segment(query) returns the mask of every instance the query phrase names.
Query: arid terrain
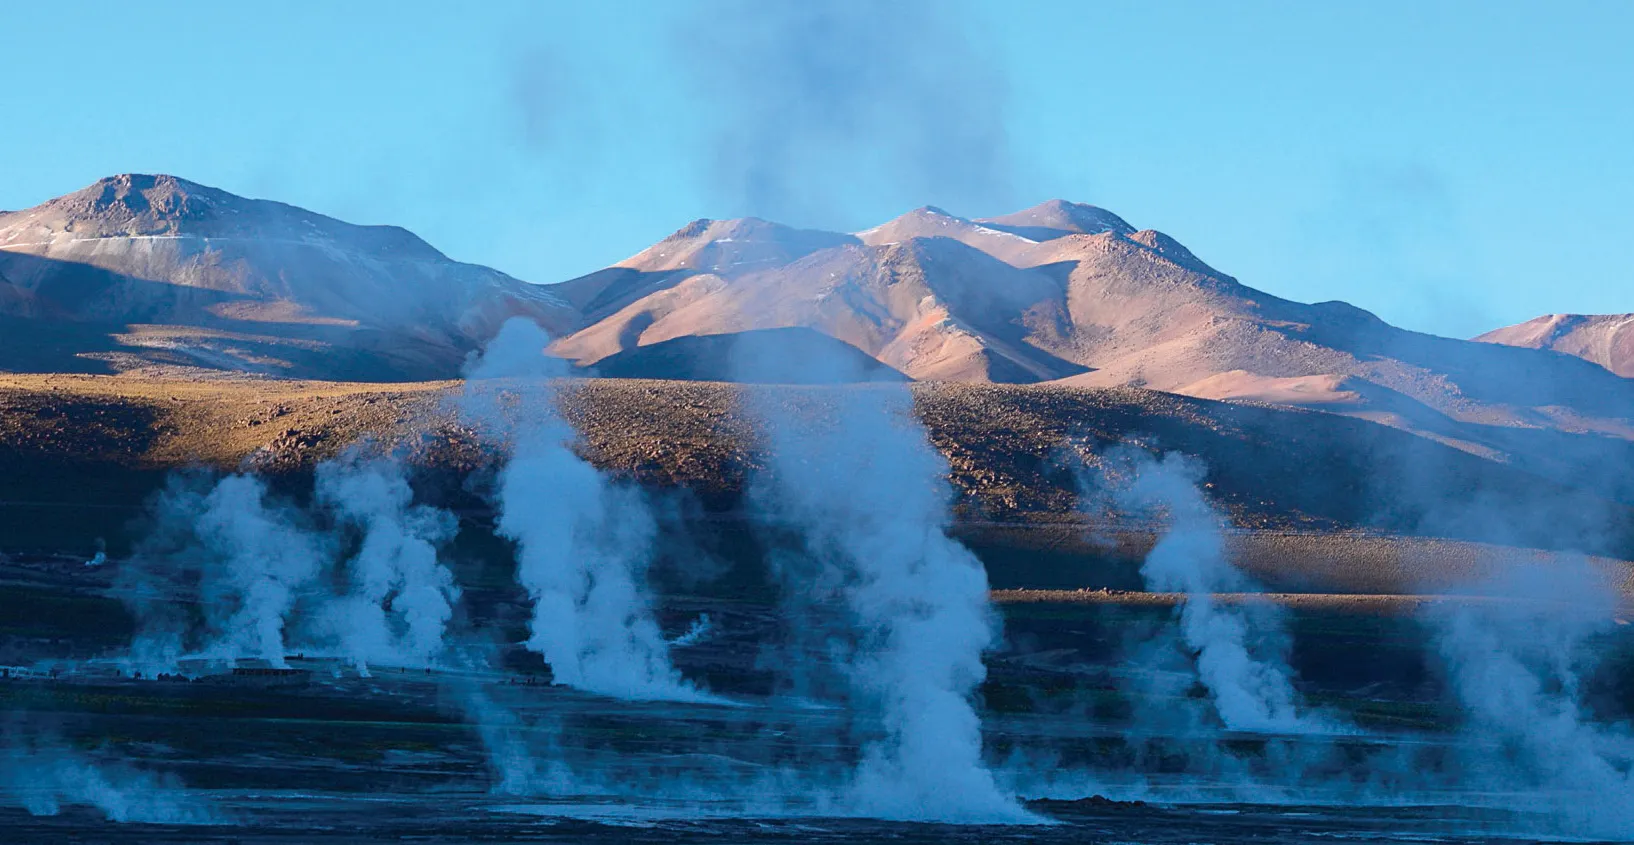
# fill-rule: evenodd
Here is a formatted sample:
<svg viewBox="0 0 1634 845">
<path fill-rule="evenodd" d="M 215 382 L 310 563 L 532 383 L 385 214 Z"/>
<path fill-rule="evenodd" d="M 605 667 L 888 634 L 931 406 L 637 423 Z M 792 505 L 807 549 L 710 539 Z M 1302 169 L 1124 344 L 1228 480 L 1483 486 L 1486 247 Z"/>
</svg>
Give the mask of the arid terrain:
<svg viewBox="0 0 1634 845">
<path fill-rule="evenodd" d="M 1550 317 L 1483 335 L 1478 343 L 1402 330 L 1347 302 L 1292 302 L 1245 284 L 1156 229 L 1137 227 L 1107 209 L 1057 199 L 1001 216 L 968 218 L 927 206 L 855 234 L 799 229 L 756 218 L 693 221 L 644 250 L 588 275 L 554 284 L 529 284 L 491 269 L 452 261 L 415 235 L 394 226 L 358 226 L 275 201 L 245 198 L 169 175 L 120 174 L 25 210 L 0 213 L 0 373 L 244 374 L 335 382 L 420 382 L 457 378 L 465 361 L 512 315 L 533 319 L 554 337 L 553 350 L 591 376 L 774 383 L 891 379 L 966 385 L 1009 384 L 1116 390 L 1139 388 L 1242 404 L 1295 408 L 1385 426 L 1598 496 L 1634 505 L 1634 482 L 1620 469 L 1634 462 L 1634 380 L 1624 377 L 1627 320 L 1614 317 Z M 1266 506 L 1227 498 L 1243 515 L 1288 512 L 1353 524 L 1379 522 L 1374 513 L 1335 514 L 1277 500 Z M 967 395 L 1028 396 L 1016 413 L 1040 413 L 1039 396 L 1115 397 L 1118 393 L 1000 393 Z M 235 433 L 191 459 L 223 460 Z M 980 480 L 986 506 L 1005 496 L 994 480 Z M 1143 403 L 1095 399 L 1099 406 L 1132 410 Z M 1362 438 L 1396 448 L 1402 441 L 1371 433 Z M 1390 513 L 1383 523 L 1400 530 L 1404 517 Z M 1154 397 L 1151 407 L 1192 408 Z M 1420 510 L 1411 489 L 1404 507 Z M 1351 509 L 1379 510 L 1374 499 Z"/>
<path fill-rule="evenodd" d="M 690 773 L 768 765 L 810 740 L 828 756 L 833 722 L 851 717 L 802 703 L 805 672 L 830 673 L 835 654 L 807 647 L 788 595 L 820 587 L 778 571 L 787 555 L 830 562 L 764 497 L 844 499 L 851 477 L 792 490 L 803 466 L 847 467 L 852 443 L 770 429 L 863 404 L 911 412 L 942 461 L 914 465 L 952 510 L 943 554 L 980 559 L 990 600 L 965 621 L 996 636 L 973 647 L 983 742 L 997 761 L 1029 748 L 1061 763 L 1160 775 L 1202 748 L 1182 731 L 1126 734 L 1145 712 L 1189 713 L 1207 692 L 1151 648 L 1181 659 L 1176 624 L 1197 608 L 1271 621 L 1263 642 L 1308 704 L 1370 733 L 1344 751 L 1368 759 L 1398 731 L 1421 733 L 1433 759 L 1459 721 L 1433 637 L 1450 615 L 1536 609 L 1493 585 L 1516 570 L 1593 586 L 1606 661 L 1583 681 L 1609 720 L 1628 713 L 1634 581 L 1634 381 L 1557 351 L 1445 339 L 1399 330 L 1346 303 L 1299 304 L 1258 292 L 1208 265 L 1173 239 L 1091 206 L 1056 201 L 1004 216 L 969 220 L 929 207 L 855 234 L 799 230 L 760 220 L 697 221 L 623 263 L 547 288 L 448 259 L 404 230 L 350 224 L 167 177 L 121 176 L 0 220 L 0 671 L 0 702 L 83 746 L 220 789 L 379 790 L 381 771 L 405 791 L 494 789 L 503 757 L 472 695 L 527 716 L 535 748 L 571 737 L 567 757 L 622 782 L 657 765 Z M 413 503 L 447 511 L 430 559 L 448 572 L 450 662 L 351 675 L 330 654 L 280 653 L 290 666 L 126 674 L 159 613 L 197 622 L 223 611 L 188 550 L 154 550 L 180 516 L 157 505 L 162 495 L 235 473 L 253 473 L 256 500 L 304 529 L 235 538 L 227 555 L 252 567 L 303 566 L 352 542 L 319 491 L 320 466 L 353 450 L 397 455 Z M 642 546 L 607 555 L 651 587 L 651 625 L 681 675 L 712 693 L 767 703 L 768 710 L 608 701 L 572 688 L 533 644 L 539 618 L 519 540 L 498 511 L 517 413 L 540 414 L 542 393 L 572 428 L 572 447 L 620 491 L 639 490 Z M 1223 568 L 1211 583 L 1156 585 L 1150 566 L 1202 525 L 1205 549 L 1177 556 Z M 1154 508 L 1121 497 L 1163 455 L 1162 477 L 1185 489 Z M 1278 741 L 1226 732 L 1220 743 L 1270 761 Z M 314 644 L 336 616 L 291 611 L 288 624 Z M 309 528 L 336 544 L 296 560 L 279 556 Z M 474 375 L 497 347 L 521 353 L 523 370 Z M 517 314 L 549 330 L 524 326 L 520 348 L 493 338 Z M 836 511 L 849 531 L 896 502 Z M 868 452 L 877 489 L 892 466 Z M 781 671 L 776 649 L 798 656 L 799 672 Z M 569 501 L 528 519 L 545 526 Z M 603 495 L 599 479 L 573 495 Z M 937 499 L 926 528 L 945 520 Z"/>
<path fill-rule="evenodd" d="M 1129 388 L 913 384 L 916 412 L 947 461 L 957 495 L 955 533 L 987 561 L 994 587 L 1005 589 L 1139 589 L 1138 564 L 1155 539 L 1151 528 L 1079 494 L 1107 450 L 1123 447 L 1193 455 L 1206 472 L 1201 483 L 1235 527 L 1230 542 L 1238 565 L 1273 589 L 1314 593 L 1409 594 L 1466 588 L 1502 558 L 1583 551 L 1624 560 L 1634 557 L 1634 511 L 1627 506 L 1383 426 L 1332 415 L 1209 401 Z M 7 376 L 0 380 L 0 546 L 10 553 L 118 553 L 134 541 L 145 502 L 176 472 L 253 470 L 268 475 L 297 498 L 309 494 L 314 465 L 360 443 L 406 456 L 423 494 L 481 522 L 489 507 L 478 491 L 504 445 L 485 441 L 458 417 L 459 381 L 397 384 L 302 382 L 217 374 L 151 373 L 114 376 L 66 375 Z M 764 463 L 744 402 L 824 402 L 834 392 L 885 388 L 754 386 L 702 382 L 595 379 L 558 382 L 558 402 L 579 433 L 581 449 L 594 463 L 685 508 L 694 534 L 731 533 L 734 524 L 750 518 L 743 492 Z"/>
</svg>

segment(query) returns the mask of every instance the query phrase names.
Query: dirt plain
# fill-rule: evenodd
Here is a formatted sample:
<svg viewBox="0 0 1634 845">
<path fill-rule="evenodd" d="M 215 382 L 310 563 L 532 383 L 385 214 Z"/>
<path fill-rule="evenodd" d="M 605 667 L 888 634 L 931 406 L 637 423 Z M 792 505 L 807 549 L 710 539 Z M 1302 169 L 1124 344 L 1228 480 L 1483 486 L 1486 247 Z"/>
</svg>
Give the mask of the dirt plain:
<svg viewBox="0 0 1634 845">
<path fill-rule="evenodd" d="M 1633 588 L 1634 508 L 1389 428 L 1333 415 L 1200 400 L 1146 390 L 984 385 L 914 384 L 914 411 L 948 462 L 956 517 L 952 531 L 986 561 L 994 588 L 1012 590 L 1139 590 L 1138 564 L 1157 537 L 1152 528 L 1079 495 L 1080 479 L 1110 450 L 1178 451 L 1197 458 L 1205 490 L 1231 523 L 1228 546 L 1238 565 L 1274 592 L 1388 595 L 1462 591 L 1490 567 L 1513 559 L 1553 560 L 1557 553 L 1590 552 L 1624 592 Z M 461 421 L 459 381 L 389 384 L 288 381 L 186 370 L 158 370 L 118 375 L 0 375 L 0 551 L 38 555 L 128 549 L 145 503 L 174 472 L 256 470 L 296 498 L 309 493 L 312 468 L 361 442 L 399 453 L 413 466 L 418 493 L 477 522 L 489 518 L 481 490 L 504 449 Z M 765 465 L 752 421 L 754 402 L 821 403 L 858 388 L 753 386 L 700 382 L 593 379 L 556 382 L 555 401 L 580 435 L 579 449 L 593 464 L 682 505 L 701 532 L 731 535 L 747 518 L 743 492 Z"/>
</svg>

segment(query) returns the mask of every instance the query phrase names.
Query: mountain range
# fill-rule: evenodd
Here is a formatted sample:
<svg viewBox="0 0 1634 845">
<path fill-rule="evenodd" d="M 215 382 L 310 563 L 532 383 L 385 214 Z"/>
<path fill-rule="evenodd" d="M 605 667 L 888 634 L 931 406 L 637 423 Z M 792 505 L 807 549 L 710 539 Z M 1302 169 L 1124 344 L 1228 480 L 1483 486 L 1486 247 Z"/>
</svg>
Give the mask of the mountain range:
<svg viewBox="0 0 1634 845">
<path fill-rule="evenodd" d="M 1634 454 L 1634 316 L 1553 315 L 1463 341 L 1402 330 L 1347 302 L 1300 303 L 1272 296 L 1217 270 L 1167 234 L 1135 227 L 1105 208 L 1056 200 L 1004 216 L 968 219 L 928 206 L 856 234 L 797 229 L 754 218 L 694 221 L 636 255 L 583 277 L 552 285 L 531 285 L 489 268 L 455 262 L 403 228 L 352 225 L 282 203 L 247 199 L 170 176 L 120 175 L 30 209 L 0 215 L 0 370 L 103 372 L 181 366 L 336 380 L 418 380 L 455 377 L 466 357 L 509 315 L 531 316 L 557 338 L 551 350 L 592 374 L 701 380 L 808 381 L 834 377 L 812 370 L 819 362 L 847 377 L 1144 388 L 1208 399 L 1283 405 L 1366 419 L 1555 477 L 1604 472 L 1620 488 L 1633 486 L 1611 471 Z"/>
<path fill-rule="evenodd" d="M 356 226 L 277 202 L 246 199 L 170 176 L 119 175 L 23 211 L 0 214 L 0 368 L 29 371 L 116 371 L 166 364 L 320 378 L 379 380 L 438 378 L 456 373 L 466 354 L 513 314 L 529 315 L 554 332 L 575 328 L 578 314 L 549 291 L 484 267 L 454 262 L 405 229 L 388 226 Z"/>
</svg>

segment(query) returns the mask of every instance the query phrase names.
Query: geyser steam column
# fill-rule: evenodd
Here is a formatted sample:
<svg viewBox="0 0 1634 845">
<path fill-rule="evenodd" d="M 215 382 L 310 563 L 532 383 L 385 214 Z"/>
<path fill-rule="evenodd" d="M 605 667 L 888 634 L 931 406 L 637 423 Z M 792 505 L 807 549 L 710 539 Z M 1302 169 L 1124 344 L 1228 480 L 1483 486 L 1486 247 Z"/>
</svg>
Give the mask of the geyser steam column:
<svg viewBox="0 0 1634 845">
<path fill-rule="evenodd" d="M 1137 514 L 1166 517 L 1168 525 L 1140 568 L 1148 590 L 1183 593 L 1186 600 L 1178 609 L 1179 632 L 1195 658 L 1197 676 L 1208 689 L 1222 723 L 1231 730 L 1283 733 L 1342 733 L 1345 729 L 1326 717 L 1303 709 L 1293 683 L 1293 673 L 1276 645 L 1286 640 L 1283 620 L 1277 608 L 1265 603 L 1230 606 L 1218 602 L 1216 593 L 1258 591 L 1232 564 L 1225 553 L 1224 519 L 1198 489 L 1203 469 L 1182 455 L 1172 453 L 1156 460 L 1135 450 L 1117 450 L 1106 458 L 1133 479 L 1113 489 L 1117 503 Z"/>
<path fill-rule="evenodd" d="M 755 404 L 770 458 L 755 497 L 770 519 L 798 533 L 812 567 L 782 567 L 785 593 L 816 590 L 824 595 L 791 596 L 790 605 L 804 610 L 811 602 L 842 601 L 848 612 L 829 622 L 850 629 L 827 632 L 848 645 L 840 669 L 854 699 L 879 718 L 882 736 L 865 744 L 860 763 L 840 797 L 847 811 L 875 817 L 921 820 L 993 822 L 1025 821 L 1030 815 L 999 789 L 983 761 L 980 721 L 970 696 L 986 674 L 981 657 L 996 635 L 981 561 L 943 532 L 950 518 L 947 466 L 912 416 L 912 396 L 904 386 L 877 384 L 765 392 Z M 800 408 L 778 401 L 793 395 L 811 402 Z"/>
<path fill-rule="evenodd" d="M 535 603 L 528 647 L 544 656 L 559 684 L 626 699 L 699 700 L 704 694 L 683 680 L 670 662 L 667 644 L 653 616 L 644 581 L 656 527 L 639 491 L 614 485 L 570 449 L 575 431 L 557 414 L 551 379 L 563 374 L 564 364 L 543 354 L 549 336 L 533 322 L 517 317 L 507 321 L 470 368 L 461 411 L 488 433 L 509 438 L 512 453 L 498 480 L 499 533 L 518 543 L 518 579 Z"/>
<path fill-rule="evenodd" d="M 439 549 L 453 538 L 458 526 L 450 512 L 413 503 L 413 493 L 399 461 L 383 458 L 367 459 L 363 450 L 355 450 L 317 467 L 317 495 L 343 521 L 363 529 L 362 543 L 350 566 L 351 588 L 348 594 L 325 604 L 319 617 L 361 673 L 368 674 L 368 663 L 431 666 L 445 651 L 445 633 L 460 594 L 452 572 L 439 559 Z"/>
</svg>

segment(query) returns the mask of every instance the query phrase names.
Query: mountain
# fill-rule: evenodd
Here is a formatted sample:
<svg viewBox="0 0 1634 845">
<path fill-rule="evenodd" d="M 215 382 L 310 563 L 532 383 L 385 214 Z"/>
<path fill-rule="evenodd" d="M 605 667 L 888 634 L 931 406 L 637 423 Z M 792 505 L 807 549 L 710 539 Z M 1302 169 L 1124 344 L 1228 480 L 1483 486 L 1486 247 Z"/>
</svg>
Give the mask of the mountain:
<svg viewBox="0 0 1634 845">
<path fill-rule="evenodd" d="M 452 377 L 465 357 L 506 317 L 521 313 L 560 333 L 577 326 L 578 312 L 551 292 L 487 268 L 452 261 L 415 235 L 398 227 L 353 225 L 278 202 L 247 199 L 169 175 L 117 175 L 30 209 L 0 215 L 0 369 L 97 372 L 167 364 L 322 378 L 385 379 Z"/>
<path fill-rule="evenodd" d="M 1054 282 L 1034 274 L 1023 273 L 983 252 L 947 238 L 915 238 L 901 244 L 871 245 L 858 237 L 798 230 L 758 220 L 696 221 L 651 248 L 611 268 L 551 288 L 582 309 L 589 326 L 557 343 L 555 351 L 586 366 L 629 349 L 691 335 L 713 335 L 777 328 L 808 327 L 845 342 L 914 379 L 1036 382 L 1081 370 L 1032 348 L 1012 346 L 1007 339 L 1020 336 L 1008 324 L 1021 319 L 1021 309 L 1048 296 Z"/>
<path fill-rule="evenodd" d="M 792 327 L 811 328 L 847 343 L 915 379 L 1006 382 L 1058 381 L 1084 386 L 1132 385 L 1183 393 L 1327 407 L 1367 407 L 1377 413 L 1516 425 L 1535 424 L 1576 412 L 1593 417 L 1634 418 L 1634 396 L 1629 386 L 1580 361 L 1399 330 L 1365 311 L 1342 302 L 1300 304 L 1255 290 L 1216 270 L 1165 233 L 1136 229 L 1110 212 L 1087 205 L 1053 201 L 1014 214 L 971 221 L 928 206 L 852 236 L 796 230 L 759 220 L 696 221 L 625 263 L 550 288 L 582 310 L 587 326 L 556 343 L 556 350 L 584 365 L 645 345 L 684 337 Z M 1286 390 L 1288 379 L 1304 380 L 1297 391 Z"/>
<path fill-rule="evenodd" d="M 1213 399 L 1297 406 L 1384 423 L 1486 457 L 1519 463 L 1553 477 L 1603 474 L 1609 461 L 1634 461 L 1634 384 L 1585 361 L 1535 350 L 1437 337 L 1396 328 L 1361 309 L 1342 302 L 1298 303 L 1257 290 L 1214 268 L 1167 234 L 1135 227 L 1104 208 L 1056 200 L 1000 217 L 968 219 L 928 206 L 853 235 L 795 230 L 762 220 L 697 221 L 615 267 L 551 287 L 583 312 L 586 326 L 554 344 L 555 352 L 587 366 L 679 339 L 803 327 L 833 337 L 915 380 L 1046 383 L 1086 387 L 1137 386 Z M 1634 498 L 1634 482 L 1613 481 Z"/>
<path fill-rule="evenodd" d="M 1100 234 L 1108 232 L 1125 235 L 1131 234 L 1136 230 L 1117 215 L 1096 206 L 1055 199 L 1021 211 L 997 217 L 979 219 L 975 222 L 1036 241 L 1042 241 L 1073 234 Z"/>
<path fill-rule="evenodd" d="M 1634 464 L 1634 381 L 1614 374 L 1627 371 L 1631 317 L 1550 317 L 1467 341 L 1405 331 L 1345 302 L 1299 303 L 1256 290 L 1210 265 L 1172 237 L 1091 205 L 1054 200 L 1008 215 L 970 219 L 928 205 L 856 234 L 799 229 L 760 219 L 698 220 L 622 262 L 558 285 L 534 286 L 484 267 L 452 261 L 414 235 L 396 227 L 352 225 L 281 203 L 247 199 L 169 176 L 123 175 L 24 211 L 0 213 L 0 371 L 107 372 L 175 365 L 329 380 L 417 380 L 456 376 L 461 363 L 508 315 L 529 315 L 557 337 L 552 350 L 595 374 L 696 380 L 809 381 L 902 378 L 944 382 L 1043 384 L 1097 388 L 1134 386 L 1222 401 L 1290 406 L 1381 423 L 1477 455 L 1634 502 L 1634 481 L 1621 469 Z"/>
<path fill-rule="evenodd" d="M 1534 349 L 1546 349 L 1585 359 L 1624 377 L 1634 378 L 1634 314 L 1602 315 L 1550 314 L 1519 324 L 1498 329 L 1478 336 L 1476 341 Z"/>
</svg>

